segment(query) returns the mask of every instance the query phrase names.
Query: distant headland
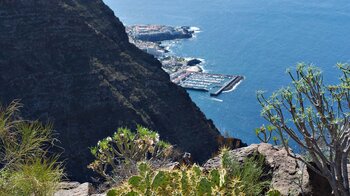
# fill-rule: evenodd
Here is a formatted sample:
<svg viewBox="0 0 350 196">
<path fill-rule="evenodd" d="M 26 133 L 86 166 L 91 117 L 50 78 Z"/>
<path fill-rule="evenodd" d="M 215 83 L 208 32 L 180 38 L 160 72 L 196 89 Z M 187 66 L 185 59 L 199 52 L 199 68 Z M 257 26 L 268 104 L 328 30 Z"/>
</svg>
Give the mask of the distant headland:
<svg viewBox="0 0 350 196">
<path fill-rule="evenodd" d="M 192 71 L 200 72 L 204 70 L 200 66 L 201 63 L 203 63 L 203 59 L 195 58 L 186 58 L 172 55 L 169 50 L 170 43 L 165 43 L 165 41 L 172 41 L 182 39 L 188 39 L 194 37 L 194 34 L 198 32 L 200 28 L 184 26 L 180 27 L 174 27 L 162 25 L 134 25 L 126 27 L 126 32 L 128 33 L 130 42 L 137 46 L 137 47 L 150 54 L 156 57 L 162 64 L 162 68 L 169 74 L 179 71 L 188 69 Z"/>
</svg>

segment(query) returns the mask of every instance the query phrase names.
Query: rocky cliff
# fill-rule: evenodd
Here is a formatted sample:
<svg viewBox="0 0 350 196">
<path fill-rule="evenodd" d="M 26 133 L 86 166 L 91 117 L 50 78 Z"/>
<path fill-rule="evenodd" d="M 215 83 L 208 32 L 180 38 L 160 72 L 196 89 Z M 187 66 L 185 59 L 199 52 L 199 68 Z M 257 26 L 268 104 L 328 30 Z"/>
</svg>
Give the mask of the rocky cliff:
<svg viewBox="0 0 350 196">
<path fill-rule="evenodd" d="M 194 159 L 200 162 L 210 157 L 217 148 L 216 137 L 220 135 L 213 123 L 206 118 L 190 99 L 186 91 L 170 82 L 169 77 L 161 68 L 161 64 L 151 56 L 141 51 L 128 42 L 128 38 L 123 25 L 109 8 L 100 0 L 0 0 L 0 102 L 7 103 L 14 99 L 20 99 L 24 105 L 23 114 L 26 118 L 52 122 L 64 149 L 63 156 L 66 161 L 66 167 L 69 177 L 74 180 L 89 180 L 90 176 L 86 166 L 92 159 L 88 148 L 96 144 L 98 140 L 112 134 L 119 126 L 126 126 L 132 128 L 139 124 L 158 131 L 163 139 L 168 141 L 185 151 L 191 152 Z"/>
</svg>

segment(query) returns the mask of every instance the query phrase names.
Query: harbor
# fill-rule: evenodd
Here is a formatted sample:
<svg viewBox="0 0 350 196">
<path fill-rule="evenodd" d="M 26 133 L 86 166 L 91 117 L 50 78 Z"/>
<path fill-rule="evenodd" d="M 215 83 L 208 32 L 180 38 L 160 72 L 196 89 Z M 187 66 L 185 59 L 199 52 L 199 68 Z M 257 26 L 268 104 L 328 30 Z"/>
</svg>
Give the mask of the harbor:
<svg viewBox="0 0 350 196">
<path fill-rule="evenodd" d="M 195 33 L 199 31 L 200 28 L 183 26 L 181 27 L 174 27 L 162 25 L 135 25 L 133 26 L 129 26 L 125 29 L 129 36 L 129 41 L 142 50 L 152 55 L 162 63 L 162 68 L 170 75 L 171 81 L 180 86 L 186 89 L 188 89 L 209 92 L 210 96 L 218 96 L 223 92 L 233 90 L 244 78 L 243 76 L 205 73 L 203 71 L 202 64 L 204 63 L 204 59 L 196 58 L 180 57 L 169 53 L 169 45 L 163 45 L 165 41 L 172 41 L 180 39 L 187 39 L 193 37 Z"/>
<path fill-rule="evenodd" d="M 220 74 L 214 74 L 199 72 L 183 71 L 179 71 L 181 72 L 177 72 L 170 75 L 171 80 L 176 84 L 183 87 L 183 88 L 188 89 L 203 91 L 209 92 L 211 96 L 217 96 L 223 92 L 223 91 L 227 91 L 233 89 L 240 81 L 244 79 L 243 76 L 228 75 Z"/>
</svg>

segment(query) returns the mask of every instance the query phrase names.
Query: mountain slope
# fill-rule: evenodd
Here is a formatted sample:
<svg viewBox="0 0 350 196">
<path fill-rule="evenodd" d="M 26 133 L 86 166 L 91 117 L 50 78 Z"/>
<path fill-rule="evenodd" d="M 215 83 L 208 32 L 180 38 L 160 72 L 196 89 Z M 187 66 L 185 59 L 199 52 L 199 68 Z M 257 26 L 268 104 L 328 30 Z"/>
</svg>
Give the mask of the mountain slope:
<svg viewBox="0 0 350 196">
<path fill-rule="evenodd" d="M 123 126 L 133 128 L 138 124 L 151 128 L 159 132 L 162 138 L 182 149 L 192 153 L 194 159 L 201 162 L 210 156 L 217 148 L 216 137 L 220 135 L 212 122 L 207 120 L 203 114 L 190 99 L 186 91 L 170 82 L 169 77 L 161 68 L 161 64 L 151 56 L 141 51 L 129 43 L 124 27 L 111 10 L 100 0 L 19 0 L 15 1 L 0 1 L 0 102 L 7 103 L 14 99 L 20 99 L 24 105 L 23 112 L 24 117 L 52 122 L 64 149 L 63 158 L 65 158 L 67 171 L 71 179 L 80 181 L 89 180 L 90 174 L 85 166 L 92 160 L 88 148 L 96 144 L 98 140 L 112 134 L 118 127 Z"/>
</svg>

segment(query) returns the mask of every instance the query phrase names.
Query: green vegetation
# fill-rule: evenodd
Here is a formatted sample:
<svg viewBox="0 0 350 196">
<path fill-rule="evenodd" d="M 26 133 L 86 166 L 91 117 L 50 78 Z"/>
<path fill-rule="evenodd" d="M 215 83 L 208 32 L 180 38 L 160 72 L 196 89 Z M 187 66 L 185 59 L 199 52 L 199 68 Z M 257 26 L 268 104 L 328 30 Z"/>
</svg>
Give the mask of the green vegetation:
<svg viewBox="0 0 350 196">
<path fill-rule="evenodd" d="M 22 165 L 19 165 L 17 170 L 12 171 L 8 170 L 1 172 L 0 183 L 0 195 L 21 195 L 25 196 L 30 195 L 40 196 L 53 195 L 56 190 L 57 186 L 60 181 L 62 177 L 62 169 L 56 165 L 56 160 L 51 160 L 49 161 L 38 158 Z"/>
<path fill-rule="evenodd" d="M 229 155 L 229 151 L 227 149 L 223 149 L 221 153 L 222 160 L 222 164 L 226 171 L 229 176 L 239 178 L 242 186 L 242 191 L 247 195 L 259 195 L 270 186 L 270 181 L 262 179 L 265 177 L 264 170 L 265 157 L 261 155 L 257 155 L 247 158 L 241 163 L 236 160 Z"/>
<path fill-rule="evenodd" d="M 206 171 L 196 165 L 190 166 L 184 166 L 179 169 L 173 169 L 173 170 L 161 168 L 156 169 L 146 162 L 138 162 L 138 174 L 131 177 L 126 181 L 108 192 L 108 196 L 118 196 L 122 195 L 131 196 L 138 196 L 143 195 L 147 196 L 160 195 L 180 195 L 184 196 L 201 195 L 261 195 L 268 190 L 270 182 L 267 180 L 262 180 L 263 176 L 263 166 L 265 159 L 261 156 L 253 156 L 255 157 L 245 159 L 242 164 L 230 157 L 228 150 L 225 149 L 221 151 L 222 164 L 218 168 Z M 265 194 L 273 196 L 280 196 L 279 191 L 271 190 Z"/>
<path fill-rule="evenodd" d="M 292 80 L 292 84 L 290 86 L 273 93 L 271 97 L 267 98 L 261 93 L 258 94 L 258 99 L 262 107 L 262 116 L 273 125 L 281 142 L 290 156 L 303 162 L 314 171 L 327 179 L 333 190 L 333 195 L 350 195 L 347 164 L 350 150 L 350 121 L 349 117 L 350 99 L 350 66 L 342 64 L 337 65 L 342 73 L 339 84 L 328 86 L 323 83 L 323 78 L 320 70 L 312 66 L 303 64 L 299 64 L 296 69 L 296 73 L 288 72 Z M 316 166 L 310 164 L 309 159 L 290 152 L 288 139 L 294 141 L 301 149 L 306 151 L 308 156 Z"/>
<path fill-rule="evenodd" d="M 170 161 L 174 151 L 171 145 L 163 141 L 159 140 L 159 134 L 144 127 L 138 126 L 136 131 L 134 134 L 130 129 L 124 128 L 119 128 L 117 132 L 112 137 L 108 137 L 98 142 L 96 147 L 91 148 L 91 153 L 95 156 L 96 160 L 88 166 L 90 168 L 105 178 L 106 181 L 110 183 L 118 183 L 130 176 L 137 173 L 137 162 L 146 161 L 154 167 L 160 167 Z"/>
<path fill-rule="evenodd" d="M 223 195 L 244 195 L 241 183 L 238 178 L 230 177 L 227 173 L 225 169 L 221 168 L 212 170 L 207 173 L 203 171 L 199 167 L 195 165 L 189 168 L 183 167 L 182 169 L 170 171 L 168 170 L 154 170 L 146 163 L 141 162 L 138 167 L 139 171 L 139 175 L 133 176 L 125 183 L 115 189 L 109 191 L 108 196 L 133 195 L 138 196 L 142 195 L 146 196 L 161 195 L 181 195 L 185 196 L 200 195 Z"/>
<path fill-rule="evenodd" d="M 267 126 L 264 125 L 260 127 L 255 129 L 255 133 L 259 140 L 264 143 L 268 143 L 272 140 L 275 145 L 278 145 L 278 137 L 273 135 L 276 130 L 276 127 L 272 126 L 273 125 L 269 125 Z"/>
<path fill-rule="evenodd" d="M 22 120 L 18 114 L 21 106 L 16 100 L 7 107 L 0 106 L 0 195 L 34 195 L 38 196 L 45 195 L 52 195 L 56 189 L 59 182 L 63 175 L 63 171 L 56 158 L 51 158 L 47 156 L 47 150 L 53 139 L 50 125 L 45 126 L 38 122 L 34 122 Z"/>
<path fill-rule="evenodd" d="M 274 136 L 273 135 L 276 129 L 275 127 L 271 125 L 267 126 L 264 125 L 259 128 L 256 128 L 255 131 L 256 135 L 260 141 L 264 143 L 268 143 L 272 139 L 274 144 L 277 145 L 279 140 L 278 137 Z"/>
</svg>

